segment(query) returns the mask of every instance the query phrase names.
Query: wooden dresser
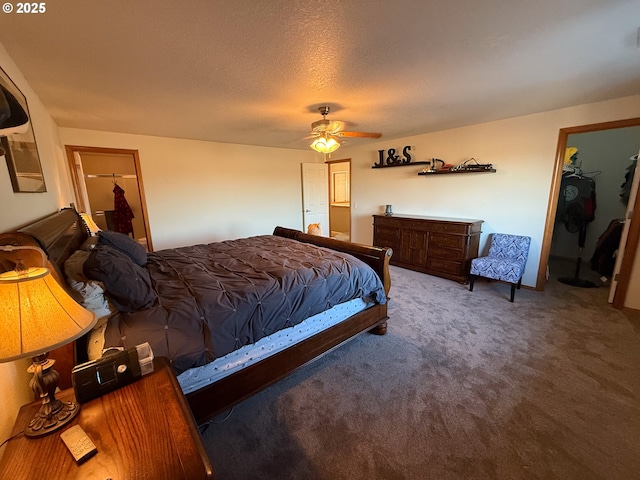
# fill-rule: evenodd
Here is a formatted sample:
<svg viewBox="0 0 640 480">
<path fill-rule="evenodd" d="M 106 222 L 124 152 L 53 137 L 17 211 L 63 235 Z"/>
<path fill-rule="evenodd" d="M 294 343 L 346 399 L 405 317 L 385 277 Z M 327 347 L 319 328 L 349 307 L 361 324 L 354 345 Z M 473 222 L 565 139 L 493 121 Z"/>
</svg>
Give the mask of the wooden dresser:
<svg viewBox="0 0 640 480">
<path fill-rule="evenodd" d="M 478 256 L 478 251 L 482 220 L 435 217 L 395 215 L 373 215 L 374 232 L 373 237 L 373 245 L 381 247 L 391 247 L 394 251 L 390 264 L 466 283 L 469 279 L 470 261 Z"/>
</svg>

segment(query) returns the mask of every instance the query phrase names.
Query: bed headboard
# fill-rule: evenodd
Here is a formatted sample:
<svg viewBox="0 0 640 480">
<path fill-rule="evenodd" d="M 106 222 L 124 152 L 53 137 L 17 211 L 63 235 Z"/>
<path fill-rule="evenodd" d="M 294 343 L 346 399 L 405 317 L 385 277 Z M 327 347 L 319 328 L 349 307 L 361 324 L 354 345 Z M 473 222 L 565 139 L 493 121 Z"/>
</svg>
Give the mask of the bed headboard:
<svg viewBox="0 0 640 480">
<path fill-rule="evenodd" d="M 68 289 L 63 273 L 65 260 L 89 237 L 88 230 L 78 213 L 73 208 L 65 208 L 53 214 L 25 226 L 16 231 L 0 234 L 0 245 L 23 246 L 33 246 L 38 247 L 44 251 L 47 257 L 47 265 L 54 277 L 64 288 Z M 81 353 L 87 349 L 79 342 L 76 353 L 75 345 L 80 339 L 51 352 L 51 357 L 56 361 L 55 368 L 60 374 L 59 385 L 61 389 L 72 387 L 71 370 L 78 361 L 85 361 Z M 0 272 L 13 270 L 18 260 L 22 261 L 26 267 L 37 266 L 42 266 L 42 257 L 40 253 L 34 250 L 22 250 L 11 252 L 0 252 Z"/>
<path fill-rule="evenodd" d="M 88 237 L 88 230 L 79 214 L 73 208 L 65 208 L 60 211 L 25 226 L 16 231 L 0 234 L 0 245 L 25 246 L 36 246 L 42 249 L 48 257 L 49 267 L 60 284 L 66 287 L 66 283 L 62 274 L 64 262 L 73 252 L 77 250 Z M 42 266 L 39 264 L 33 264 L 39 257 L 30 256 L 28 252 L 23 250 L 20 254 L 26 266 Z M 14 269 L 10 256 L 5 255 L 0 267 L 4 271 Z"/>
</svg>

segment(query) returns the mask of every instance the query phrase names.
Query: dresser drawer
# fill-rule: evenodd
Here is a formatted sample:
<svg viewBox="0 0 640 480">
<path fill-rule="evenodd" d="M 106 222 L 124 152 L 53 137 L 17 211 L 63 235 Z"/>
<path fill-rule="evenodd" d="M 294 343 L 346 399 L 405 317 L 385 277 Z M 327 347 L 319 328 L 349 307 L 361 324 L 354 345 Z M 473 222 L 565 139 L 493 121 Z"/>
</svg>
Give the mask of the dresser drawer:
<svg viewBox="0 0 640 480">
<path fill-rule="evenodd" d="M 464 258 L 464 251 L 460 249 L 456 249 L 444 248 L 436 245 L 430 244 L 428 250 L 427 254 L 429 258 L 433 257 L 434 258 L 443 259 L 452 261 L 461 262 Z"/>
<path fill-rule="evenodd" d="M 392 228 L 381 226 L 376 226 L 374 234 L 375 240 L 374 242 L 376 246 L 385 247 L 390 247 L 395 248 L 399 245 L 400 239 L 400 230 L 396 228 Z"/>
<path fill-rule="evenodd" d="M 459 234 L 467 234 L 469 230 L 469 225 L 450 223 L 443 223 L 431 222 L 429 226 L 429 231 L 438 233 L 436 232 Z"/>
<path fill-rule="evenodd" d="M 435 233 L 430 233 L 429 238 L 430 245 L 450 248 L 455 249 L 464 249 L 466 243 L 467 237 L 460 235 L 451 235 Z"/>
<path fill-rule="evenodd" d="M 462 263 L 438 258 L 429 257 L 427 261 L 427 269 L 436 272 L 440 272 L 458 276 L 463 275 L 461 269 Z"/>
</svg>

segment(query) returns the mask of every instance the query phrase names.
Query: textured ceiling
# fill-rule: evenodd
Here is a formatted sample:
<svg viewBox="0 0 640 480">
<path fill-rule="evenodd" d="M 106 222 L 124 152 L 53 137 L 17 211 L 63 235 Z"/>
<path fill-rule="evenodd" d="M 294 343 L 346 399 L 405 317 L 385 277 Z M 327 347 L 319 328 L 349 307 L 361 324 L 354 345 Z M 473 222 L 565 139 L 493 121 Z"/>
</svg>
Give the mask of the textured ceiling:
<svg viewBox="0 0 640 480">
<path fill-rule="evenodd" d="M 344 121 L 348 130 L 378 131 L 389 139 L 640 93 L 640 50 L 639 46 L 640 4 L 637 0 L 485 0 L 479 3 L 466 0 L 331 0 L 315 1 L 277 0 L 224 2 L 215 0 L 59 0 L 46 2 L 46 14 L 0 14 L 0 40 L 59 126 L 289 148 L 308 148 L 310 123 L 321 118 L 316 108 L 326 103 L 333 108 L 329 118 Z M 365 139 L 347 139 L 349 144 L 365 144 Z"/>
</svg>

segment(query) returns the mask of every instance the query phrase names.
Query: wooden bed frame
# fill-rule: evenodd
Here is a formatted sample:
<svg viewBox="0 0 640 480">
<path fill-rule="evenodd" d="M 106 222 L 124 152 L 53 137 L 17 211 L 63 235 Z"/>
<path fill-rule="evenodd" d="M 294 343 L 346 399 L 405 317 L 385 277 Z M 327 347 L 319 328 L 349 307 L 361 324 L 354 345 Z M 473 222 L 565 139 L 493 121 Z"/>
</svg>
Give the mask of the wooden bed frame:
<svg viewBox="0 0 640 480">
<path fill-rule="evenodd" d="M 198 425 L 203 423 L 237 403 L 280 380 L 297 369 L 327 353 L 355 336 L 368 331 L 381 335 L 386 334 L 387 322 L 387 305 L 376 304 L 342 322 L 274 355 L 187 395 L 187 399 Z M 74 209 L 67 208 L 26 226 L 15 232 L 0 234 L 0 245 L 10 245 L 19 246 L 28 245 L 41 247 L 48 256 L 49 268 L 61 284 L 68 288 L 62 274 L 64 261 L 88 239 L 88 231 L 81 218 Z M 392 253 L 391 249 L 367 246 L 308 234 L 288 228 L 276 227 L 273 234 L 351 254 L 370 265 L 380 277 L 387 295 L 390 289 L 389 262 Z M 59 349 L 50 355 L 56 360 L 56 368 L 59 372 L 61 389 L 71 385 L 70 369 L 77 363 L 86 360 L 84 342 L 77 342 L 75 350 L 71 347 Z M 13 263 L 4 254 L 0 259 L 0 271 L 13 269 Z M 37 261 L 37 255 L 29 259 L 27 251 L 22 250 L 23 261 L 27 264 Z"/>
</svg>

